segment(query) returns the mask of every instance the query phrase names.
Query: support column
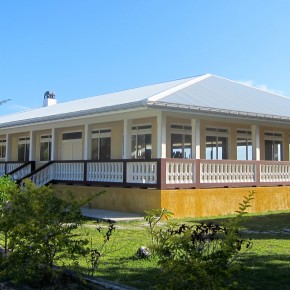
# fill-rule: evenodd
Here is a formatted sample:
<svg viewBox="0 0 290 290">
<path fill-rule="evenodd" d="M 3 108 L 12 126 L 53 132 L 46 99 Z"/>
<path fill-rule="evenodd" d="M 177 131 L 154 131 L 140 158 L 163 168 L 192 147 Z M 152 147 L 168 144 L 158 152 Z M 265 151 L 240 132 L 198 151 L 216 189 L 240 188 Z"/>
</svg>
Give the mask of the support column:
<svg viewBox="0 0 290 290">
<path fill-rule="evenodd" d="M 52 129 L 51 134 L 52 138 L 51 143 L 51 160 L 53 161 L 58 159 L 57 156 L 57 148 L 58 140 L 57 133 L 57 129 L 53 128 Z"/>
<path fill-rule="evenodd" d="M 193 119 L 191 120 L 192 132 L 192 159 L 200 159 L 201 153 L 200 135 L 200 119 Z"/>
<path fill-rule="evenodd" d="M 130 159 L 131 157 L 131 134 L 132 124 L 132 120 L 126 119 L 124 119 L 123 130 L 123 159 Z"/>
<path fill-rule="evenodd" d="M 36 158 L 35 153 L 36 147 L 35 132 L 31 131 L 30 132 L 30 139 L 29 154 L 29 161 L 35 161 L 35 156 Z"/>
<path fill-rule="evenodd" d="M 84 160 L 88 160 L 91 159 L 91 133 L 89 129 L 89 125 L 87 124 L 85 124 L 84 133 Z"/>
<path fill-rule="evenodd" d="M 6 163 L 7 161 L 11 161 L 12 159 L 12 135 L 10 134 L 6 134 L 6 146 L 5 159 Z"/>
<path fill-rule="evenodd" d="M 259 161 L 260 159 L 260 127 L 257 125 L 253 125 L 251 126 L 252 136 L 253 147 L 252 152 L 252 159 L 255 160 Z"/>
<path fill-rule="evenodd" d="M 157 116 L 157 139 L 156 137 L 157 143 L 157 158 L 166 158 L 166 127 L 167 129 L 166 122 L 166 116 L 163 112 L 159 112 L 159 113 Z"/>
</svg>

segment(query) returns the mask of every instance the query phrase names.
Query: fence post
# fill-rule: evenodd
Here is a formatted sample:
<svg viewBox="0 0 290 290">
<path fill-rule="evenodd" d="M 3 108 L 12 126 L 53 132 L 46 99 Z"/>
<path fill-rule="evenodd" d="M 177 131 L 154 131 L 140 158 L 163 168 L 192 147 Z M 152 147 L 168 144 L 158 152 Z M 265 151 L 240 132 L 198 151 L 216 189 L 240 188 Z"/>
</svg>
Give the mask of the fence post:
<svg viewBox="0 0 290 290">
<path fill-rule="evenodd" d="M 159 158 L 161 159 L 157 159 L 157 188 L 162 190 L 165 189 L 166 189 L 166 159 L 164 158 Z"/>
<path fill-rule="evenodd" d="M 122 160 L 123 164 L 123 187 L 126 187 L 127 183 L 127 160 Z"/>
<path fill-rule="evenodd" d="M 261 183 L 261 162 L 259 161 L 255 161 L 255 165 L 256 177 L 256 186 L 259 186 Z"/>
<path fill-rule="evenodd" d="M 194 170 L 195 176 L 195 180 L 196 188 L 200 188 L 201 180 L 200 181 L 201 171 L 200 173 L 201 169 L 201 161 L 200 159 L 196 159 L 195 162 L 195 172 Z"/>
</svg>

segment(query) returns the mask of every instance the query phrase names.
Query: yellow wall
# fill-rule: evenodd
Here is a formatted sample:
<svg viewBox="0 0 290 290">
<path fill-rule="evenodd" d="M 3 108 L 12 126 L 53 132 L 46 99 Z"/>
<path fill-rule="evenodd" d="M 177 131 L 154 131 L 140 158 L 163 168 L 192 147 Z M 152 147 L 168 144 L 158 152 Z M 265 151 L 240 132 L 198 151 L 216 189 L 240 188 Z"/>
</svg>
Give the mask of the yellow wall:
<svg viewBox="0 0 290 290">
<path fill-rule="evenodd" d="M 96 192 L 100 192 L 104 191 L 104 194 L 98 197 L 91 203 L 91 207 L 95 208 L 113 210 L 127 212 L 143 213 L 145 209 L 148 210 L 154 208 L 160 208 L 161 204 L 161 200 L 160 191 L 158 190 L 124 188 L 104 187 L 78 186 L 53 185 L 57 192 L 64 196 L 69 192 L 75 193 L 78 197 L 83 198 L 87 197 L 91 194 Z"/>
<path fill-rule="evenodd" d="M 125 188 L 102 188 L 86 186 L 77 186 L 55 185 L 57 192 L 61 191 L 63 196 L 68 191 L 74 192 L 78 197 L 86 197 L 89 193 L 98 192 L 103 190 L 106 192 L 96 199 L 92 204 L 92 208 L 106 209 L 127 212 L 144 213 L 145 210 L 149 210 L 155 208 L 166 208 L 172 211 L 175 217 L 196 217 L 215 216 L 229 214 L 233 214 L 239 207 L 239 203 L 243 202 L 244 196 L 248 195 L 250 191 L 256 191 L 255 198 L 251 203 L 251 207 L 248 211 L 257 213 L 275 210 L 286 210 L 290 209 L 290 187 L 285 187 L 229 188 L 195 189 L 186 189 L 182 190 L 178 189 L 170 190 L 145 189 Z"/>
</svg>

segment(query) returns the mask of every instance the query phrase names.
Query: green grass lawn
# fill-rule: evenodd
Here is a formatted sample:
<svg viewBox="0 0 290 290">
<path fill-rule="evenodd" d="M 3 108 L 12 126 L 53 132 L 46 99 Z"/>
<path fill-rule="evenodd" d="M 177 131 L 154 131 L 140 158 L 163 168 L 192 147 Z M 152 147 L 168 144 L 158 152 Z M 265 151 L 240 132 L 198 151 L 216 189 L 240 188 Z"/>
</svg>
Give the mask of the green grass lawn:
<svg viewBox="0 0 290 290">
<path fill-rule="evenodd" d="M 259 215 L 251 215 L 244 217 L 242 228 L 242 235 L 247 238 L 252 238 L 253 246 L 251 250 L 241 257 L 240 261 L 242 268 L 237 277 L 242 289 L 261 289 L 265 290 L 290 289 L 290 211 L 276 212 Z M 116 229 L 106 247 L 102 249 L 103 256 L 100 261 L 99 267 L 95 276 L 116 282 L 134 287 L 138 289 L 154 289 L 154 286 L 162 282 L 162 272 L 158 266 L 156 257 L 145 260 L 135 258 L 135 253 L 140 246 L 146 246 L 150 244 L 150 239 L 147 231 L 148 227 L 145 221 L 132 221 L 130 222 L 119 222 L 115 223 Z M 179 223 L 193 223 L 203 221 L 213 221 L 224 224 L 230 217 L 217 217 L 219 218 L 199 219 L 174 219 Z M 88 222 L 82 233 L 97 236 L 98 236 L 93 222 Z M 101 243 L 101 239 L 93 238 L 95 244 Z M 82 261 L 82 266 L 87 268 L 88 264 L 84 261 Z"/>
</svg>

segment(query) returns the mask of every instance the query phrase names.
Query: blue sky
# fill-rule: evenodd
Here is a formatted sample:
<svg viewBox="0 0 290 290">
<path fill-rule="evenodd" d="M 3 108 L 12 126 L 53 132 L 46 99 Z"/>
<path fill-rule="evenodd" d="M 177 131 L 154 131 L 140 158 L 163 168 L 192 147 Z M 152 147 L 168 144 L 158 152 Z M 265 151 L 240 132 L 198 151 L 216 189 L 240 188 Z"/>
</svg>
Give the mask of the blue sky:
<svg viewBox="0 0 290 290">
<path fill-rule="evenodd" d="M 12 99 L 0 107 L 0 115 L 8 114 L 42 106 L 44 91 L 51 90 L 55 92 L 58 102 L 62 102 L 186 77 L 209 73 L 274 91 L 290 97 L 290 1 L 286 0 L 267 1 L 263 0 L 119 0 L 53 0 L 47 1 L 25 0 L 0 0 L 0 85 L 0 100 Z"/>
</svg>

